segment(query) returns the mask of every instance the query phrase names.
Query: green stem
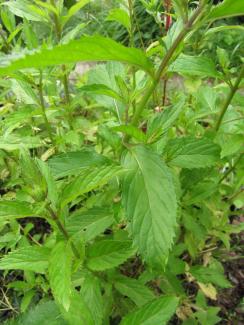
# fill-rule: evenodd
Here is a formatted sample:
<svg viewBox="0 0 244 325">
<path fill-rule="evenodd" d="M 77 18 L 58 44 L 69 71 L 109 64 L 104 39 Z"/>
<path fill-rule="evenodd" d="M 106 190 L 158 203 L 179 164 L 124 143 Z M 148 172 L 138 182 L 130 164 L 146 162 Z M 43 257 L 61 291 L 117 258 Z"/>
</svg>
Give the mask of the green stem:
<svg viewBox="0 0 244 325">
<path fill-rule="evenodd" d="M 70 237 L 67 231 L 62 223 L 59 219 L 58 217 L 50 207 L 47 207 L 48 210 L 52 218 L 56 224 L 60 231 L 63 235 L 66 240 L 69 241 L 70 239 Z M 80 259 L 80 255 L 77 249 L 73 243 L 72 241 L 71 243 L 71 247 L 76 258 Z"/>
<path fill-rule="evenodd" d="M 68 108 L 68 122 L 71 129 L 72 129 L 72 125 L 71 120 L 72 122 L 72 117 L 70 111 L 70 97 L 69 84 L 68 75 L 66 72 L 66 67 L 64 64 L 61 66 L 63 75 L 62 76 L 62 81 L 64 89 L 65 99 L 65 103 Z M 53 14 L 53 18 L 55 30 L 56 35 L 58 43 L 60 43 L 62 36 L 62 26 L 61 26 L 59 17 L 57 14 Z M 55 0 L 50 0 L 52 6 L 56 8 L 56 5 Z"/>
<path fill-rule="evenodd" d="M 240 72 L 237 78 L 235 83 L 232 88 L 231 88 L 228 96 L 221 111 L 215 127 L 216 132 L 218 131 L 222 122 L 224 116 L 235 94 L 238 89 L 239 85 L 241 81 L 244 76 L 244 64 L 243 64 Z"/>
<path fill-rule="evenodd" d="M 189 20 L 185 25 L 183 29 L 179 34 L 175 40 L 163 59 L 157 71 L 154 79 L 151 85 L 147 90 L 138 106 L 137 105 L 136 111 L 133 117 L 132 122 L 133 125 L 136 125 L 138 122 L 142 112 L 151 96 L 155 90 L 168 64 L 179 45 L 184 39 L 189 32 L 194 23 L 198 17 L 199 17 L 203 10 L 203 5 L 200 5 L 195 11 L 192 16 Z"/>
<path fill-rule="evenodd" d="M 224 179 L 226 179 L 229 174 L 235 169 L 237 165 L 241 160 L 243 158 L 243 154 L 241 154 L 237 159 L 235 163 L 233 165 L 222 177 L 219 181 L 218 183 L 220 184 Z"/>
<path fill-rule="evenodd" d="M 134 28 L 133 11 L 133 0 L 128 0 L 129 11 L 130 21 L 130 29 L 129 33 L 130 43 L 130 47 L 134 47 L 135 46 L 134 39 Z M 136 88 L 136 78 L 135 69 L 136 68 L 132 67 L 132 82 L 133 92 Z M 133 113 L 134 112 L 136 108 L 136 103 L 134 99 L 132 102 Z M 129 111 L 129 107 L 128 106 L 127 114 L 128 115 Z M 126 117 L 126 121 L 128 121 L 128 116 L 127 116 Z"/>
<path fill-rule="evenodd" d="M 53 145 L 55 145 L 55 142 L 53 137 L 52 134 L 51 126 L 48 120 L 46 113 L 44 98 L 43 91 L 43 82 L 42 71 L 40 71 L 39 86 L 38 88 L 39 92 L 40 105 L 44 121 L 45 121 L 45 125 L 48 132 L 49 137 Z"/>
</svg>

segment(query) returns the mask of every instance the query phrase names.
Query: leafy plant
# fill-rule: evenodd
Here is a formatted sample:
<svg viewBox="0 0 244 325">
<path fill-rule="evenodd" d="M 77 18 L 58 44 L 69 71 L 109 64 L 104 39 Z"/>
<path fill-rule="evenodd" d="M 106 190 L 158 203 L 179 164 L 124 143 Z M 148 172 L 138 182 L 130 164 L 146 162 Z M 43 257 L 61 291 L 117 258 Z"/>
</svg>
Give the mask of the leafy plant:
<svg viewBox="0 0 244 325">
<path fill-rule="evenodd" d="M 227 50 L 217 47 L 217 58 L 207 57 L 203 43 L 197 49 L 194 37 L 203 31 L 204 36 L 214 34 L 224 26 L 211 26 L 216 20 L 244 14 L 244 2 L 224 0 L 220 5 L 213 5 L 211 1 L 164 1 L 163 5 L 156 1 L 141 1 L 148 13 L 154 17 L 154 29 L 165 27 L 146 49 L 142 38 L 140 48 L 136 48 L 138 27 L 134 1 L 119 1 L 120 7 L 113 7 L 106 19 L 122 25 L 128 38 L 129 47 L 102 35 L 80 35 L 85 25 L 75 23 L 81 11 L 87 6 L 95 5 L 92 1 L 82 0 L 65 7 L 62 0 L 38 1 L 19 0 L 1 2 L 1 46 L 0 81 L 1 120 L 0 151 L 1 195 L 0 204 L 1 256 L 0 264 L 4 312 L 0 318 L 6 324 L 73 324 L 81 325 L 132 324 L 172 324 L 175 316 L 184 324 L 217 324 L 220 320 L 219 307 L 207 304 L 209 299 L 215 304 L 220 291 L 233 285 L 226 277 L 222 256 L 227 256 L 232 248 L 232 237 L 243 229 L 238 222 L 230 223 L 229 208 L 234 206 L 237 214 L 243 203 L 243 104 L 242 91 L 244 71 L 243 56 L 232 62 Z M 77 62 L 94 62 L 95 66 L 85 73 L 77 73 Z"/>
</svg>

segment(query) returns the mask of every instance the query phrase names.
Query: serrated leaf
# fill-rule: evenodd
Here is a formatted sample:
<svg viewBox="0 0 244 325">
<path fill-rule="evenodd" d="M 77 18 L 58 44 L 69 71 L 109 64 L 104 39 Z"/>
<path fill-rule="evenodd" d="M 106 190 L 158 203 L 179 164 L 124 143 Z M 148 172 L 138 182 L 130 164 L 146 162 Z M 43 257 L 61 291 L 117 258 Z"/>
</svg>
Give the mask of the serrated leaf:
<svg viewBox="0 0 244 325">
<path fill-rule="evenodd" d="M 128 48 L 118 43 L 111 39 L 99 36 L 84 36 L 78 40 L 74 40 L 67 44 L 61 44 L 50 49 L 46 48 L 39 49 L 39 50 L 30 52 L 20 55 L 16 58 L 5 56 L 0 67 L 0 75 L 6 75 L 14 71 L 29 68 L 43 68 L 49 66 L 73 63 L 81 61 L 119 61 L 133 65 L 151 74 L 153 74 L 152 64 L 141 50 L 133 48 Z"/>
<path fill-rule="evenodd" d="M 14 135 L 8 135 L 7 137 L 1 136 L 0 139 L 0 149 L 6 150 L 7 151 L 11 151 L 18 150 L 22 147 L 23 148 L 29 148 L 27 149 L 37 148 L 43 146 L 43 144 L 41 140 L 38 136 L 32 136 L 34 137 L 28 136 L 22 136 L 22 137 Z"/>
<path fill-rule="evenodd" d="M 179 299 L 173 296 L 163 296 L 153 301 L 148 303 L 142 307 L 130 313 L 123 318 L 120 324 L 121 325 L 164 325 L 168 322 L 175 312 L 178 305 Z"/>
<path fill-rule="evenodd" d="M 105 157 L 96 153 L 93 149 L 84 148 L 83 150 L 72 152 L 63 153 L 55 156 L 48 160 L 49 165 L 52 173 L 55 178 L 59 178 L 72 175 L 76 175 L 80 173 L 84 169 L 88 167 L 93 167 L 108 164 L 109 160 Z"/>
<path fill-rule="evenodd" d="M 176 196 L 171 175 L 169 170 L 159 156 L 155 153 L 143 146 L 138 146 L 129 151 L 124 160 L 124 166 L 131 170 L 125 177 L 123 189 L 123 198 L 126 215 L 131 224 L 131 231 L 133 240 L 141 255 L 148 263 L 162 266 L 165 262 L 172 244 L 175 233 L 177 204 L 176 201 Z"/>
<path fill-rule="evenodd" d="M 56 301 L 63 306 L 66 311 L 68 311 L 70 306 L 71 286 L 71 272 L 72 252 L 70 244 L 64 241 L 59 241 L 54 247 L 51 253 L 49 261 L 49 266 L 48 271 L 50 284 L 52 292 Z"/>
<path fill-rule="evenodd" d="M 141 130 L 136 127 L 132 125 L 120 125 L 118 126 L 112 127 L 113 132 L 114 131 L 121 132 L 134 138 L 139 141 L 144 142 L 146 141 L 146 136 Z"/>
<path fill-rule="evenodd" d="M 224 1 L 215 6 L 212 7 L 212 9 L 207 17 L 208 20 L 213 20 L 220 19 L 228 17 L 236 16 L 240 16 L 244 15 L 244 0 L 224 0 Z"/>
<path fill-rule="evenodd" d="M 47 302 L 42 302 L 38 304 L 33 308 L 32 308 L 27 312 L 16 319 L 11 319 L 9 322 L 5 323 L 4 321 L 4 325 L 41 325 L 67 325 L 67 323 L 62 317 L 59 309 L 55 303 L 54 301 L 45 301 Z"/>
<path fill-rule="evenodd" d="M 205 284 L 211 283 L 218 286 L 222 288 L 227 288 L 231 287 L 231 286 L 230 282 L 226 279 L 222 270 L 215 269 L 210 267 L 198 266 L 192 266 L 190 269 L 190 273 L 196 278 L 198 282 L 201 282 Z"/>
<path fill-rule="evenodd" d="M 5 2 L 1 5 L 6 5 L 13 14 L 19 17 L 27 19 L 29 21 L 47 22 L 47 18 L 44 11 L 39 8 L 35 7 L 30 1 L 24 0 L 19 0 L 11 1 L 12 0 Z"/>
<path fill-rule="evenodd" d="M 72 201 L 79 196 L 107 183 L 110 179 L 122 171 L 122 167 L 114 165 L 110 165 L 97 168 L 90 168 L 85 170 L 73 181 L 64 187 L 63 191 L 62 191 L 60 199 L 61 207 L 63 207 Z"/>
<path fill-rule="evenodd" d="M 90 273 L 86 273 L 82 285 L 81 284 L 80 294 L 83 298 L 86 303 L 86 304 L 90 310 L 95 325 L 101 325 L 102 323 L 104 311 L 103 297 L 102 296 L 100 282 L 99 278 Z"/>
<path fill-rule="evenodd" d="M 72 6 L 71 7 L 68 11 L 68 12 L 67 16 L 63 17 L 63 27 L 75 14 L 87 4 L 92 0 L 80 0 Z"/>
<path fill-rule="evenodd" d="M 94 271 L 101 271 L 115 267 L 123 263 L 124 262 L 135 253 L 135 249 L 130 245 L 132 245 L 131 241 L 107 240 L 102 240 L 104 241 L 99 241 L 88 247 L 87 252 L 87 264 L 88 268 Z"/>
<path fill-rule="evenodd" d="M 184 75 L 197 76 L 204 78 L 209 77 L 218 78 L 222 75 L 216 70 L 214 62 L 209 58 L 208 57 L 198 56 L 200 57 L 195 56 L 191 56 L 183 54 L 182 54 L 169 66 L 169 71 L 174 72 L 176 72 Z"/>
<path fill-rule="evenodd" d="M 31 204 L 26 202 L 14 200 L 15 201 L 5 200 L 4 201 L 0 201 L 0 217 L 11 218 L 20 218 L 34 216 L 35 214 Z"/>
<path fill-rule="evenodd" d="M 185 102 L 185 99 L 181 99 L 179 102 L 172 106 L 165 109 L 161 112 L 157 114 L 156 114 L 149 120 L 147 134 L 148 141 L 151 141 L 156 139 L 166 132 L 173 124 L 176 120 L 181 112 Z"/>
<path fill-rule="evenodd" d="M 111 210 L 107 208 L 93 208 L 86 211 L 78 211 L 74 213 L 69 217 L 65 226 L 68 232 L 71 236 L 79 234 L 87 241 L 88 241 L 94 238 L 98 235 L 105 231 L 109 226 L 111 226 L 114 221 L 113 215 Z"/>
<path fill-rule="evenodd" d="M 108 17 L 107 16 L 106 20 L 111 21 L 115 21 L 119 23 L 125 27 L 126 28 L 128 32 L 130 32 L 131 26 L 130 22 L 130 18 L 127 12 L 124 10 L 120 8 L 115 8 L 110 11 Z"/>
<path fill-rule="evenodd" d="M 117 278 L 116 278 L 114 283 L 114 287 L 123 295 L 128 297 L 139 307 L 144 305 L 155 298 L 155 296 L 151 290 L 138 280 L 122 276 L 121 276 Z"/>
<path fill-rule="evenodd" d="M 48 266 L 49 253 L 49 249 L 43 247 L 35 246 L 27 246 L 29 247 L 24 247 L 11 252 L 6 255 L 1 259 L 0 264 L 0 270 L 20 270 L 33 271 L 37 273 L 45 273 L 45 271 Z"/>
<path fill-rule="evenodd" d="M 184 168 L 203 168 L 211 166 L 215 164 L 220 158 L 220 147 L 207 138 L 196 139 L 190 136 L 188 137 L 177 138 L 170 141 L 169 142 L 166 148 L 167 160 L 170 164 L 178 166 Z"/>
<path fill-rule="evenodd" d="M 79 88 L 80 91 L 89 92 L 87 93 L 91 92 L 92 94 L 103 95 L 114 98 L 114 99 L 122 101 L 122 99 L 120 95 L 115 91 L 106 85 L 102 84 L 88 84 L 90 85 L 86 85 L 81 88 Z"/>
<path fill-rule="evenodd" d="M 92 315 L 84 299 L 81 294 L 74 290 L 73 289 L 70 299 L 70 307 L 68 311 L 64 309 L 62 309 L 62 313 L 65 320 L 67 320 L 68 325 L 96 325 L 93 320 Z"/>
</svg>

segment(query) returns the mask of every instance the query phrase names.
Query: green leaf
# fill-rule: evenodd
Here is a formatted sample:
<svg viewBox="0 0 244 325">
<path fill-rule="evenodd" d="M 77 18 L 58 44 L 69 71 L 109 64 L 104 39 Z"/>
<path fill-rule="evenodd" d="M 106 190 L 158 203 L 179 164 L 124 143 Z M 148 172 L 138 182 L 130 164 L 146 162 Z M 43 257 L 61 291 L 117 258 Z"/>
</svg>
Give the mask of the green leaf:
<svg viewBox="0 0 244 325">
<path fill-rule="evenodd" d="M 184 75 L 197 76 L 204 78 L 211 77 L 216 78 L 220 78 L 221 76 L 219 72 L 217 71 L 214 63 L 210 58 L 201 56 L 191 56 L 183 54 L 182 54 L 169 66 L 169 71 L 174 72 L 176 72 Z"/>
<path fill-rule="evenodd" d="M 71 273 L 72 251 L 69 243 L 61 241 L 56 244 L 51 253 L 49 261 L 49 279 L 52 292 L 56 301 L 63 306 L 66 311 L 68 311 L 70 306 L 71 286 Z"/>
<path fill-rule="evenodd" d="M 124 296 L 126 296 L 130 298 L 139 308 L 155 298 L 155 296 L 151 290 L 138 280 L 121 276 L 117 278 L 116 278 L 114 283 L 114 287 Z"/>
<path fill-rule="evenodd" d="M 178 117 L 180 113 L 181 112 L 185 102 L 184 98 L 180 100 L 176 104 L 169 107 L 165 109 L 161 112 L 157 114 L 153 114 L 155 115 L 149 120 L 147 133 L 147 137 L 149 142 L 154 140 L 158 138 L 163 134 L 171 127 Z"/>
<path fill-rule="evenodd" d="M 78 211 L 74 213 L 68 218 L 65 226 L 68 232 L 71 236 L 79 234 L 87 241 L 94 239 L 98 235 L 104 232 L 107 228 L 111 226 L 114 221 L 113 215 L 111 210 L 107 208 L 93 208 L 86 211 Z"/>
<path fill-rule="evenodd" d="M 84 169 L 88 167 L 93 167 L 108 164 L 109 160 L 103 156 L 98 154 L 93 149 L 84 148 L 83 150 L 72 152 L 63 153 L 55 156 L 48 160 L 48 163 L 51 169 L 51 171 L 55 178 L 59 178 L 72 175 L 76 175 L 80 173 Z"/>
<path fill-rule="evenodd" d="M 58 201 L 58 192 L 56 184 L 50 169 L 47 163 L 42 161 L 43 160 L 38 159 L 37 162 L 39 168 L 42 174 L 42 175 L 46 182 L 47 186 L 47 197 L 55 209 L 56 207 L 57 209 Z"/>
<path fill-rule="evenodd" d="M 164 325 L 168 322 L 175 312 L 178 305 L 179 299 L 173 296 L 163 296 L 153 301 L 148 303 L 135 311 L 130 313 L 123 318 L 120 324 L 121 325 Z"/>
<path fill-rule="evenodd" d="M 124 26 L 127 30 L 129 32 L 130 32 L 131 26 L 130 22 L 130 18 L 127 12 L 124 10 L 120 8 L 115 8 L 110 11 L 108 17 L 107 16 L 106 20 L 111 21 L 115 21 L 119 23 Z"/>
<path fill-rule="evenodd" d="M 22 136 L 22 137 L 15 135 L 8 135 L 7 137 L 1 136 L 0 137 L 0 149 L 2 149 L 8 151 L 13 151 L 18 150 L 22 147 L 23 148 L 29 148 L 29 149 L 41 147 L 43 144 L 41 140 L 38 136 L 32 136 L 34 137 L 28 136 Z"/>
<path fill-rule="evenodd" d="M 100 282 L 99 278 L 90 273 L 86 273 L 82 285 L 81 284 L 80 294 L 83 298 L 91 313 L 95 325 L 101 325 L 102 323 L 104 311 L 103 296 L 102 298 Z"/>
<path fill-rule="evenodd" d="M 59 309 L 55 303 L 54 301 L 48 301 L 46 302 L 42 302 L 38 304 L 27 312 L 16 319 L 11 319 L 11 321 L 9 322 L 3 324 L 5 325 L 39 325 L 67 325 L 67 322 L 63 320 Z"/>
<path fill-rule="evenodd" d="M 77 40 L 72 41 L 69 43 L 56 46 L 50 49 L 44 48 L 31 52 L 26 52 L 16 58 L 5 56 L 0 69 L 0 75 L 6 75 L 14 71 L 29 68 L 43 68 L 49 66 L 80 62 L 81 61 L 119 61 L 133 65 L 151 74 L 153 74 L 152 64 L 141 50 L 133 48 L 128 48 L 116 42 L 111 39 L 99 36 L 85 36 Z"/>
<path fill-rule="evenodd" d="M 107 183 L 110 179 L 119 173 L 123 169 L 119 166 L 113 165 L 110 165 L 97 168 L 90 168 L 83 171 L 77 178 L 67 185 L 64 188 L 61 194 L 60 201 L 62 207 L 63 207 L 75 199 L 79 196 Z"/>
<path fill-rule="evenodd" d="M 138 146 L 129 151 L 124 160 L 124 166 L 131 170 L 126 175 L 123 188 L 123 198 L 126 215 L 131 224 L 131 231 L 133 240 L 141 255 L 149 264 L 156 264 L 162 267 L 165 263 L 175 235 L 176 217 L 177 204 L 176 201 L 176 196 L 171 175 L 168 168 L 157 154 L 142 146 Z"/>
<path fill-rule="evenodd" d="M 0 270 L 20 270 L 33 271 L 37 273 L 45 273 L 45 271 L 48 266 L 49 253 L 49 249 L 47 248 L 36 246 L 27 246 L 29 247 L 24 247 L 11 252 L 6 255 L 1 259 L 0 264 Z"/>
<path fill-rule="evenodd" d="M 87 264 L 88 268 L 94 271 L 102 271 L 118 266 L 124 262 L 135 253 L 135 249 L 133 249 L 131 245 L 131 241 L 107 240 L 103 240 L 97 242 L 90 246 L 87 250 Z"/>
<path fill-rule="evenodd" d="M 86 85 L 81 88 L 79 88 L 80 91 L 89 92 L 87 93 L 91 92 L 92 94 L 103 95 L 111 97 L 117 100 L 123 101 L 120 95 L 115 91 L 109 87 L 103 84 L 88 84 L 90 85 Z"/>
<path fill-rule="evenodd" d="M 193 266 L 190 268 L 190 272 L 194 277 L 198 281 L 206 284 L 211 283 L 220 287 L 221 288 L 230 288 L 231 286 L 230 282 L 225 278 L 224 273 L 222 269 L 217 269 L 212 267 L 208 267 L 200 266 L 196 265 L 198 266 Z"/>
<path fill-rule="evenodd" d="M 199 168 L 208 167 L 214 165 L 220 158 L 220 147 L 212 142 L 209 138 L 204 138 L 198 139 L 190 136 L 188 137 L 177 138 L 168 142 L 166 149 L 167 159 L 170 163 L 170 164 L 178 166 L 184 168 Z"/>
<path fill-rule="evenodd" d="M 207 17 L 208 20 L 213 20 L 220 19 L 228 17 L 236 16 L 240 16 L 244 15 L 244 0 L 224 0 L 224 1 L 217 5 L 212 7 L 212 9 Z"/>
<path fill-rule="evenodd" d="M 70 307 L 68 311 L 67 312 L 64 308 L 62 311 L 63 316 L 65 320 L 67 320 L 68 324 L 71 325 L 96 325 L 93 320 L 92 315 L 85 301 L 84 297 L 76 291 L 74 289 L 73 291 L 70 298 Z"/>
<path fill-rule="evenodd" d="M 112 128 L 113 131 L 122 132 L 131 137 L 132 137 L 141 142 L 145 142 L 146 140 L 146 136 L 141 130 L 136 127 L 132 125 L 121 125 L 113 127 Z"/>
<path fill-rule="evenodd" d="M 92 0 L 80 0 L 70 8 L 68 12 L 67 16 L 63 17 L 63 26 L 81 9 Z"/>
<path fill-rule="evenodd" d="M 10 11 L 15 15 L 19 17 L 27 19 L 29 21 L 48 22 L 47 17 L 44 11 L 34 5 L 30 1 L 24 0 L 19 0 L 11 1 L 12 0 L 5 2 L 1 5 L 4 5 L 8 6 Z"/>
<path fill-rule="evenodd" d="M 31 204 L 21 201 L 14 200 L 16 201 L 5 200 L 4 201 L 0 201 L 0 217 L 11 218 L 19 218 L 35 216 L 35 213 L 33 209 L 32 208 Z"/>
</svg>

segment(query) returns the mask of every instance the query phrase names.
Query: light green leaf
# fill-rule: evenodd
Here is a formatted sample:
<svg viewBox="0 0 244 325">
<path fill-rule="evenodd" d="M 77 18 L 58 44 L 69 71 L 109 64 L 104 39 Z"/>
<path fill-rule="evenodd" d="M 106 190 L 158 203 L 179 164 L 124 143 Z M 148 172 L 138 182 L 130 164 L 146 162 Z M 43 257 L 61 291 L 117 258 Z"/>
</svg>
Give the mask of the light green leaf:
<svg viewBox="0 0 244 325">
<path fill-rule="evenodd" d="M 28 311 L 27 313 L 23 314 L 17 319 L 11 319 L 10 322 L 4 323 L 4 325 L 41 325 L 68 325 L 66 321 L 64 321 L 62 317 L 59 309 L 55 303 L 54 301 L 45 301 L 47 302 L 42 302 L 38 304 L 33 308 Z"/>
<path fill-rule="evenodd" d="M 44 11 L 34 5 L 30 1 L 24 0 L 19 0 L 11 1 L 12 0 L 5 2 L 1 5 L 5 5 L 8 6 L 10 11 L 15 15 L 19 17 L 24 18 L 30 21 L 47 22 L 47 17 Z"/>
<path fill-rule="evenodd" d="M 107 86 L 103 84 L 88 84 L 90 85 L 86 85 L 81 88 L 79 88 L 80 91 L 89 92 L 87 93 L 91 92 L 92 94 L 103 95 L 111 97 L 117 100 L 123 101 L 120 95 L 115 91 Z"/>
<path fill-rule="evenodd" d="M 125 177 L 123 189 L 123 198 L 126 215 L 131 224 L 131 230 L 133 241 L 143 258 L 150 264 L 155 264 L 162 267 L 165 263 L 167 259 L 169 251 L 173 242 L 173 238 L 175 234 L 176 218 L 176 212 L 177 208 L 176 197 L 172 178 L 168 168 L 157 154 L 142 146 L 138 146 L 129 151 L 124 160 L 124 166 L 131 170 Z"/>
<path fill-rule="evenodd" d="M 75 199 L 79 196 L 107 183 L 110 179 L 123 170 L 120 166 L 112 165 L 102 166 L 98 168 L 89 168 L 85 170 L 74 180 L 70 183 L 65 186 L 61 194 L 60 201 L 62 207 L 69 203 Z"/>
<path fill-rule="evenodd" d="M 73 291 L 70 298 L 70 307 L 68 311 L 67 312 L 64 308 L 62 311 L 63 316 L 65 320 L 67 320 L 68 325 L 96 325 L 93 320 L 92 315 L 85 301 L 84 297 L 76 291 L 74 289 Z"/>
<path fill-rule="evenodd" d="M 200 265 L 198 266 L 193 266 L 190 268 L 190 272 L 194 277 L 198 281 L 206 284 L 211 283 L 218 286 L 222 288 L 230 288 L 231 286 L 230 282 L 225 278 L 223 270 L 214 268 L 201 266 Z"/>
<path fill-rule="evenodd" d="M 0 217 L 11 218 L 19 218 L 35 216 L 35 213 L 30 203 L 14 200 L 15 201 L 5 200 L 4 201 L 0 201 Z"/>
<path fill-rule="evenodd" d="M 83 150 L 72 152 L 63 153 L 53 157 L 47 161 L 51 169 L 51 171 L 55 178 L 61 178 L 66 176 L 75 175 L 79 174 L 83 169 L 90 167 L 94 167 L 108 164 L 109 160 L 105 157 L 96 153 L 93 149 L 84 148 Z"/>
<path fill-rule="evenodd" d="M 1 259 L 0 264 L 0 270 L 22 270 L 33 271 L 37 273 L 45 273 L 45 271 L 48 266 L 49 253 L 49 249 L 43 247 L 35 246 L 27 246 L 29 247 L 24 247 L 11 252 L 6 255 Z"/>
<path fill-rule="evenodd" d="M 36 51 L 26 52 L 21 55 L 18 54 L 17 58 L 5 56 L 0 69 L 0 75 L 6 75 L 14 71 L 29 68 L 43 68 L 49 66 L 79 62 L 80 61 L 119 61 L 133 65 L 153 75 L 152 63 L 141 50 L 133 48 L 128 48 L 118 43 L 111 39 L 99 36 L 85 36 L 77 40 L 72 41 L 69 43 L 56 46 L 50 49 L 47 48 L 43 48 Z"/>
<path fill-rule="evenodd" d="M 173 296 L 163 296 L 148 303 L 135 311 L 130 313 L 123 318 L 120 324 L 121 325 L 166 325 L 167 323 L 174 314 L 178 305 L 179 299 Z"/>
<path fill-rule="evenodd" d="M 149 120 L 147 134 L 148 141 L 152 141 L 156 139 L 166 132 L 173 124 L 175 122 L 183 108 L 185 101 L 184 97 L 183 99 L 179 100 L 176 104 L 164 109 L 163 111 L 157 114 L 153 114 L 155 115 Z"/>
<path fill-rule="evenodd" d="M 85 275 L 84 280 L 81 286 L 80 293 L 89 309 L 92 315 L 93 320 L 95 325 L 101 325 L 102 323 L 104 311 L 103 296 L 102 298 L 101 290 L 100 281 L 98 277 L 96 277 L 92 274 L 87 272 Z"/>
<path fill-rule="evenodd" d="M 51 253 L 49 261 L 49 279 L 52 292 L 56 301 L 63 306 L 66 311 L 68 311 L 70 306 L 71 286 L 71 273 L 72 251 L 69 243 L 61 241 L 56 244 Z"/>
<path fill-rule="evenodd" d="M 115 131 L 125 133 L 125 134 L 130 136 L 141 142 L 145 142 L 146 140 L 146 136 L 141 130 L 136 127 L 132 125 L 121 125 L 113 127 L 112 126 L 112 130 Z"/>
<path fill-rule="evenodd" d="M 123 263 L 124 262 L 135 253 L 135 249 L 133 249 L 131 245 L 131 241 L 106 240 L 96 242 L 87 249 L 87 264 L 88 268 L 94 271 L 101 271 L 115 267 Z"/>
<path fill-rule="evenodd" d="M 42 141 L 41 140 L 38 136 L 33 137 L 29 136 L 22 136 L 22 137 L 14 135 L 8 135 L 7 137 L 1 136 L 0 137 L 0 149 L 7 150 L 5 151 L 10 151 L 19 150 L 22 146 L 22 148 L 26 148 L 30 149 L 33 148 L 37 148 L 43 145 Z"/>
<path fill-rule="evenodd" d="M 215 164 L 220 158 L 220 147 L 207 138 L 196 139 L 190 136 L 188 137 L 177 138 L 170 141 L 169 142 L 166 148 L 167 159 L 170 163 L 170 164 L 178 166 L 184 168 L 199 168 L 208 167 Z"/>
<path fill-rule="evenodd" d="M 120 8 L 115 8 L 110 11 L 108 17 L 107 16 L 106 20 L 111 21 L 115 21 L 119 23 L 125 27 L 126 28 L 128 32 L 130 32 L 131 26 L 130 22 L 130 18 L 127 12 L 124 10 Z"/>
<path fill-rule="evenodd" d="M 52 205 L 56 208 L 57 208 L 58 200 L 58 192 L 56 184 L 50 169 L 47 163 L 39 159 L 37 159 L 37 162 L 38 166 L 47 185 L 47 191 L 48 189 L 47 196 Z"/>
<path fill-rule="evenodd" d="M 68 12 L 67 16 L 63 17 L 63 26 L 81 9 L 87 4 L 92 1 L 90 0 L 80 0 L 70 8 Z"/>
<path fill-rule="evenodd" d="M 144 305 L 155 298 L 155 296 L 151 290 L 138 280 L 121 276 L 117 278 L 116 278 L 114 283 L 114 287 L 124 296 L 128 297 L 139 307 Z"/>
<path fill-rule="evenodd" d="M 169 66 L 169 71 L 174 72 L 176 72 L 184 75 L 197 76 L 204 78 L 210 77 L 217 78 L 221 78 L 221 74 L 217 71 L 214 63 L 210 58 L 201 56 L 193 56 L 182 54 Z"/>
<path fill-rule="evenodd" d="M 111 210 L 107 208 L 93 208 L 86 211 L 78 211 L 74 213 L 69 217 L 65 226 L 68 232 L 71 236 L 79 234 L 87 241 L 88 241 L 94 238 L 98 235 L 102 233 L 110 226 L 111 226 L 114 221 L 113 215 Z"/>
<path fill-rule="evenodd" d="M 213 7 L 208 16 L 207 19 L 210 20 L 222 19 L 223 18 L 235 16 L 240 16 L 244 15 L 244 0 L 224 0 L 224 1 L 217 5 Z"/>
</svg>

